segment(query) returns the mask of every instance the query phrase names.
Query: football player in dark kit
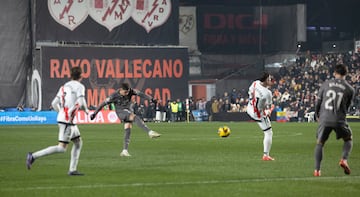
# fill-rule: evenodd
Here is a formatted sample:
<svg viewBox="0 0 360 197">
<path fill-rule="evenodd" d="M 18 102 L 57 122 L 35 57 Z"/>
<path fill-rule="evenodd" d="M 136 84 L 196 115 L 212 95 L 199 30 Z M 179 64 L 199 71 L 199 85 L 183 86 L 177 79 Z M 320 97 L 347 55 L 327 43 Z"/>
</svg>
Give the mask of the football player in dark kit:
<svg viewBox="0 0 360 197">
<path fill-rule="evenodd" d="M 347 72 L 347 67 L 342 64 L 335 65 L 334 74 L 335 78 L 324 82 L 320 88 L 318 95 L 315 112 L 319 122 L 319 125 L 317 131 L 317 143 L 315 149 L 315 167 L 314 176 L 321 176 L 320 168 L 323 155 L 324 144 L 328 139 L 330 134 L 334 129 L 337 139 L 343 139 L 344 143 L 343 146 L 342 155 L 339 164 L 344 170 L 345 174 L 349 175 L 351 171 L 347 161 L 353 146 L 352 137 L 352 132 L 346 120 L 346 114 L 350 106 L 354 96 L 354 89 L 345 79 Z"/>
<path fill-rule="evenodd" d="M 95 119 L 96 115 L 103 107 L 112 103 L 115 105 L 115 109 L 118 117 L 124 124 L 124 131 L 125 129 L 123 149 L 119 156 L 131 156 L 128 151 L 128 147 L 130 142 L 130 137 L 132 125 L 133 122 L 142 129 L 148 134 L 150 138 L 155 138 L 160 137 L 160 134 L 148 128 L 144 121 L 134 114 L 132 107 L 132 96 L 139 96 L 146 99 L 150 100 L 152 102 L 156 103 L 156 100 L 150 96 L 142 92 L 135 89 L 130 88 L 128 83 L 122 83 L 120 88 L 113 93 L 109 96 L 97 107 L 95 111 L 90 117 L 91 120 Z"/>
</svg>

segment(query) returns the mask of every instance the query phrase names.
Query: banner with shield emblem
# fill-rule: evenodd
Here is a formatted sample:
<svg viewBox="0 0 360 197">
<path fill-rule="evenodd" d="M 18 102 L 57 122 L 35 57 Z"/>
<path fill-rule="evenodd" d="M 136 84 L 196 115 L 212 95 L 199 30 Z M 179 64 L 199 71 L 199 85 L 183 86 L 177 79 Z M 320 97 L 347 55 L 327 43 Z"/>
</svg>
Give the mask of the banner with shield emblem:
<svg viewBox="0 0 360 197">
<path fill-rule="evenodd" d="M 35 22 L 34 28 L 36 41 L 45 42 L 91 43 L 99 44 L 144 45 L 179 45 L 178 22 L 179 15 L 178 6 L 178 0 L 35 0 L 35 10 L 34 14 Z"/>
</svg>

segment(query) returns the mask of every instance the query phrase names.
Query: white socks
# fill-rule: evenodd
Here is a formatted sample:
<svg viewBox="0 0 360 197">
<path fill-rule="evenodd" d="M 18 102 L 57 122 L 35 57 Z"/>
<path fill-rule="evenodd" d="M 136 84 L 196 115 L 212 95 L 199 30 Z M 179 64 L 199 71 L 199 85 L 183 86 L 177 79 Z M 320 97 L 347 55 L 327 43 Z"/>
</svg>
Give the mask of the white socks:
<svg viewBox="0 0 360 197">
<path fill-rule="evenodd" d="M 63 153 L 67 150 L 61 146 L 57 145 L 54 146 L 51 146 L 44 149 L 38 151 L 32 154 L 34 159 L 38 159 L 37 158 L 52 154 L 57 153 Z"/>
<path fill-rule="evenodd" d="M 264 145 L 264 154 L 270 155 L 269 154 L 271 148 L 272 142 L 272 138 L 273 134 L 272 129 L 269 130 L 264 132 L 263 147 Z"/>
<path fill-rule="evenodd" d="M 76 142 L 74 142 L 72 148 L 71 153 L 71 157 L 69 170 L 70 172 L 78 170 L 77 169 L 78 161 L 79 159 L 82 146 L 83 142 L 82 144 L 82 141 L 80 137 L 79 140 Z"/>
</svg>

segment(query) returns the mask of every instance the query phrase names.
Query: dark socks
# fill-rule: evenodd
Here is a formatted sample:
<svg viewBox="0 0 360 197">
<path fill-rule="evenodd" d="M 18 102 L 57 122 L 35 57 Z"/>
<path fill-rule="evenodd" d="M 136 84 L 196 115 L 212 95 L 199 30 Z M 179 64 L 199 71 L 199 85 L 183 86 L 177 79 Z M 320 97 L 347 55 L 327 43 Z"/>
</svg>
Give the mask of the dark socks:
<svg viewBox="0 0 360 197">
<path fill-rule="evenodd" d="M 320 167 L 323 155 L 323 145 L 321 144 L 317 144 L 315 148 L 315 168 L 316 170 L 320 170 Z"/>
<path fill-rule="evenodd" d="M 142 120 L 137 116 L 136 115 L 134 121 L 136 125 L 142 129 L 147 132 L 151 131 L 150 130 L 145 124 L 143 120 Z"/>
</svg>

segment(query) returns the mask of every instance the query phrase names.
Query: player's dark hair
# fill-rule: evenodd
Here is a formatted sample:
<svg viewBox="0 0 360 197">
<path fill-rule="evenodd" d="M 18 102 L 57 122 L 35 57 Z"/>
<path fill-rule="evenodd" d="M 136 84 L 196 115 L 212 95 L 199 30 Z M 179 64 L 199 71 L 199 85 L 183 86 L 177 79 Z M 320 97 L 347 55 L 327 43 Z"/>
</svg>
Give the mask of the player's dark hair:
<svg viewBox="0 0 360 197">
<path fill-rule="evenodd" d="M 346 75 L 348 71 L 346 66 L 343 64 L 337 64 L 335 67 L 335 72 L 343 76 L 345 76 Z"/>
<path fill-rule="evenodd" d="M 129 84 L 127 83 L 122 83 L 120 88 L 124 90 L 129 90 Z"/>
<path fill-rule="evenodd" d="M 70 71 L 71 75 L 71 79 L 76 80 L 77 80 L 81 78 L 82 70 L 80 67 L 72 67 Z"/>
<path fill-rule="evenodd" d="M 266 72 L 265 71 L 259 79 L 261 82 L 265 82 L 270 75 L 270 74 Z"/>
</svg>

